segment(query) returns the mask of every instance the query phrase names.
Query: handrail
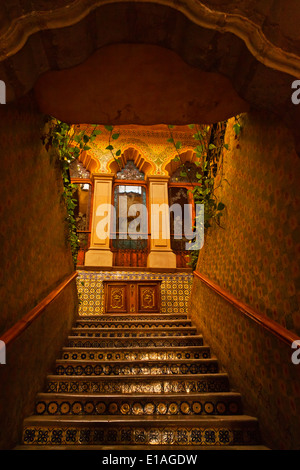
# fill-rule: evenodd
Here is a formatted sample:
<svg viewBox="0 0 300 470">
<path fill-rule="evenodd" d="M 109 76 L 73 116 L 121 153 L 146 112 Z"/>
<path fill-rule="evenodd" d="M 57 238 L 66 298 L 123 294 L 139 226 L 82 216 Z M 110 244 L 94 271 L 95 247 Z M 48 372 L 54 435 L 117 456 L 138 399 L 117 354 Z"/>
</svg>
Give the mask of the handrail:
<svg viewBox="0 0 300 470">
<path fill-rule="evenodd" d="M 22 333 L 26 330 L 35 319 L 37 319 L 50 303 L 52 303 L 58 296 L 77 276 L 77 272 L 75 272 L 70 275 L 47 295 L 43 300 L 25 315 L 22 319 L 18 321 L 8 330 L 0 337 L 0 340 L 5 343 L 6 347 L 10 344 Z"/>
<path fill-rule="evenodd" d="M 285 328 L 278 323 L 264 315 L 256 311 L 252 308 L 246 304 L 239 300 L 230 293 L 212 281 L 207 277 L 197 271 L 194 271 L 193 274 L 198 278 L 206 285 L 215 292 L 229 302 L 241 312 L 245 315 L 250 318 L 284 342 L 290 346 L 295 341 L 300 340 L 298 336 Z"/>
</svg>

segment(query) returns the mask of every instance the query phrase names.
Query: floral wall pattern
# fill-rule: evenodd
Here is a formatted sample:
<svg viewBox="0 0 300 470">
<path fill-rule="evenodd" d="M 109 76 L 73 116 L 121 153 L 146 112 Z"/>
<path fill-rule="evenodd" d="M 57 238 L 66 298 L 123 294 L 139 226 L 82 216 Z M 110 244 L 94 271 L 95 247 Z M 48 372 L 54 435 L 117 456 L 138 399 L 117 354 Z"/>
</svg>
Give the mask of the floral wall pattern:
<svg viewBox="0 0 300 470">
<path fill-rule="evenodd" d="M 0 170 L 1 174 L 0 231 L 0 247 L 2 266 L 0 273 L 0 335 L 7 331 L 40 302 L 66 277 L 74 271 L 70 247 L 67 241 L 65 220 L 66 211 L 62 198 L 62 189 L 61 174 L 52 156 L 45 151 L 41 139 L 41 130 L 44 124 L 42 116 L 32 109 L 32 101 L 25 103 L 17 109 L 13 106 L 0 106 L 1 128 L 0 132 L 1 146 Z M 23 418 L 31 412 L 37 390 L 41 390 L 47 372 L 52 365 L 71 326 L 78 304 L 75 282 L 72 282 L 43 312 L 28 328 L 7 347 L 6 365 L 0 365 L 0 420 L 1 424 L 0 437 L 0 449 L 12 449 L 20 439 Z"/>
<path fill-rule="evenodd" d="M 66 240 L 67 228 L 65 221 L 66 211 L 62 197 L 63 190 L 60 171 L 55 162 L 55 158 L 45 151 L 41 139 L 41 130 L 44 124 L 42 116 L 32 110 L 32 103 L 24 105 L 24 111 L 6 107 L 1 109 L 1 160 L 0 164 L 1 180 L 1 192 L 0 213 L 1 217 L 0 238 L 0 249 L 3 268 L 0 272 L 0 296 L 4 301 L 1 306 L 0 332 L 4 332 L 38 303 L 66 276 L 74 271 L 70 248 Z"/>
<path fill-rule="evenodd" d="M 242 133 L 236 138 L 233 129 L 234 119 L 230 119 L 225 138 L 230 150 L 224 150 L 224 175 L 227 180 L 220 189 L 221 199 L 226 205 L 226 212 L 222 224 L 223 228 L 216 227 L 211 229 L 206 238 L 198 260 L 197 270 L 205 275 L 237 298 L 296 334 L 300 335 L 299 287 L 300 283 L 299 272 L 299 227 L 300 223 L 299 201 L 300 161 L 294 149 L 292 137 L 282 124 L 268 115 L 250 113 L 241 117 Z M 252 321 L 244 316 L 195 277 L 191 294 L 190 313 L 230 375 L 233 385 L 242 392 L 247 408 L 258 417 L 266 439 L 277 448 L 300 448 L 299 413 L 300 367 L 291 362 L 292 349 Z"/>
</svg>

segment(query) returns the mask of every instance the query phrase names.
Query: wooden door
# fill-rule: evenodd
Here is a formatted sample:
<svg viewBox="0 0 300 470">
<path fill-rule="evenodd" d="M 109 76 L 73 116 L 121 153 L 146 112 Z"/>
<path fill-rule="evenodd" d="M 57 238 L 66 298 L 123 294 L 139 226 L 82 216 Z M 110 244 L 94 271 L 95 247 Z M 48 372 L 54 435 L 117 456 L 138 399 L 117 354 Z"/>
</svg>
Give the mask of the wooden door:
<svg viewBox="0 0 300 470">
<path fill-rule="evenodd" d="M 105 313 L 160 313 L 160 304 L 161 300 L 160 291 L 161 280 L 157 281 L 127 281 L 123 282 L 117 281 L 104 281 L 104 299 Z"/>
</svg>

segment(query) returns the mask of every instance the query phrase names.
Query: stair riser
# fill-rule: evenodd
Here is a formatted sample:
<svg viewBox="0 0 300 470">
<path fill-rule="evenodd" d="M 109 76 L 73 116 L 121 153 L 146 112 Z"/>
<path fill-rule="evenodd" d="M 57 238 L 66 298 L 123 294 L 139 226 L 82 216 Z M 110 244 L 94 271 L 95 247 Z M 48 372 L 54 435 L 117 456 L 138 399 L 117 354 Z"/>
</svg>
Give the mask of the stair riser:
<svg viewBox="0 0 300 470">
<path fill-rule="evenodd" d="M 115 328 L 115 330 L 103 328 L 100 331 L 96 328 L 91 328 L 75 329 L 75 328 L 71 330 L 71 336 L 87 337 L 118 338 L 135 337 L 133 338 L 146 337 L 154 337 L 177 336 L 188 336 L 197 334 L 197 330 L 193 328 L 169 329 L 161 329 L 156 328 L 150 329 L 146 328 L 142 329 L 137 329 L 123 328 L 121 329 Z"/>
<path fill-rule="evenodd" d="M 118 360 L 135 361 L 144 360 L 142 361 L 161 360 L 204 359 L 210 358 L 210 350 L 207 346 L 193 350 L 185 351 L 176 350 L 164 351 L 163 350 L 157 351 L 151 350 L 151 352 L 145 351 L 138 351 L 134 352 L 129 350 L 123 351 L 115 351 L 111 350 L 105 351 L 101 349 L 96 351 L 90 350 L 80 350 L 64 351 L 62 355 L 62 359 L 67 360 L 90 360 L 113 361 Z"/>
<path fill-rule="evenodd" d="M 150 400 L 146 398 L 142 400 L 136 398 L 124 400 L 124 398 L 114 401 L 109 397 L 102 396 L 100 400 L 92 397 L 79 398 L 75 396 L 74 397 L 49 399 L 45 398 L 37 401 L 35 410 L 38 415 L 100 415 L 145 416 L 153 415 L 158 416 L 187 416 L 214 415 L 218 416 L 231 415 L 237 415 L 242 413 L 241 401 L 238 397 L 218 399 L 211 397 L 207 400 L 199 398 L 192 400 L 187 397 L 183 400 L 179 400 L 174 397 L 166 399 L 162 396 L 155 399 Z"/>
<path fill-rule="evenodd" d="M 93 315 L 81 315 L 80 318 L 77 318 L 76 321 L 96 321 L 94 322 L 103 321 L 111 322 L 116 321 L 129 321 L 127 320 L 136 321 L 142 321 L 146 320 L 155 321 L 185 320 L 189 320 L 186 314 L 179 314 L 173 313 L 175 314 L 136 314 L 138 315 L 130 314 L 131 315 L 125 314 L 113 314 L 109 315 L 105 314 Z"/>
<path fill-rule="evenodd" d="M 162 322 L 162 324 L 157 323 L 148 321 L 144 323 L 140 322 L 116 322 L 118 321 L 104 322 L 100 321 L 91 323 L 79 321 L 76 324 L 76 328 L 92 329 L 99 328 L 118 328 L 123 329 L 139 328 L 139 329 L 143 328 L 152 329 L 161 327 L 168 328 L 182 328 L 191 327 L 191 322 L 189 321 L 166 322 Z"/>
<path fill-rule="evenodd" d="M 88 427 L 76 425 L 65 426 L 61 425 L 51 426 L 30 426 L 24 429 L 23 438 L 24 444 L 58 445 L 72 445 L 76 444 L 91 445 L 101 445 L 105 444 L 122 445 L 150 445 L 148 446 L 162 445 L 171 446 L 169 445 L 185 446 L 189 445 L 202 446 L 212 446 L 212 450 L 215 445 L 227 446 L 238 445 L 256 445 L 259 441 L 259 434 L 256 426 L 251 423 L 247 426 L 238 424 L 229 426 L 216 424 L 212 427 L 195 425 L 193 426 L 183 424 L 179 426 L 169 425 L 166 423 L 161 424 L 158 422 L 153 426 L 148 426 L 147 423 L 138 425 L 122 424 L 117 425 L 110 423 L 100 424 L 102 423 L 92 424 Z"/>
<path fill-rule="evenodd" d="M 72 364 L 68 363 L 64 365 L 60 364 L 56 366 L 55 374 L 59 375 L 78 376 L 89 376 L 94 375 L 98 376 L 105 375 L 136 375 L 134 376 L 143 375 L 165 375 L 172 374 L 170 375 L 187 374 L 199 374 L 218 373 L 218 366 L 217 362 L 202 363 L 198 364 L 186 362 L 184 364 L 164 363 L 159 362 L 156 364 L 131 364 L 113 365 L 101 363 L 83 365 L 79 364 Z"/>
<path fill-rule="evenodd" d="M 216 374 L 215 377 L 196 379 L 187 378 L 186 380 L 179 379 L 173 376 L 167 379 L 158 378 L 138 377 L 134 378 L 121 376 L 117 377 L 113 380 L 110 376 L 106 377 L 92 377 L 88 378 L 76 377 L 48 380 L 47 392 L 54 393 L 77 393 L 124 394 L 138 393 L 147 394 L 180 393 L 228 392 L 228 378 Z"/>
<path fill-rule="evenodd" d="M 141 348 L 146 347 L 152 348 L 150 347 L 160 348 L 162 347 L 203 346 L 203 339 L 197 335 L 195 338 L 187 337 L 178 337 L 168 338 L 170 337 L 162 338 L 161 337 L 155 338 L 98 338 L 76 337 L 69 337 L 68 342 L 68 347 L 106 348 L 139 347 Z"/>
</svg>

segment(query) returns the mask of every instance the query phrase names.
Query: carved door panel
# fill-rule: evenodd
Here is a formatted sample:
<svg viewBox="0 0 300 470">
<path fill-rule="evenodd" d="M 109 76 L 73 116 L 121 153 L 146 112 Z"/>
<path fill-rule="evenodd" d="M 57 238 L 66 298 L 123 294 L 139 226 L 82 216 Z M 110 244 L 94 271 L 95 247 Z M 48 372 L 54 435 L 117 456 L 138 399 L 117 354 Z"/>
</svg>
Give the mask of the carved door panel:
<svg viewBox="0 0 300 470">
<path fill-rule="evenodd" d="M 110 281 L 104 281 L 104 297 L 105 313 L 156 313 L 160 312 L 160 287 L 161 281 L 148 282 L 126 281 L 128 282 Z"/>
<path fill-rule="evenodd" d="M 156 283 L 142 283 L 144 284 L 137 283 L 136 287 L 137 293 L 136 291 L 137 299 L 137 313 L 152 313 L 160 311 L 160 286 Z"/>
<path fill-rule="evenodd" d="M 128 309 L 128 284 L 124 283 L 108 283 L 105 287 L 105 309 L 107 313 L 127 313 Z"/>
</svg>

